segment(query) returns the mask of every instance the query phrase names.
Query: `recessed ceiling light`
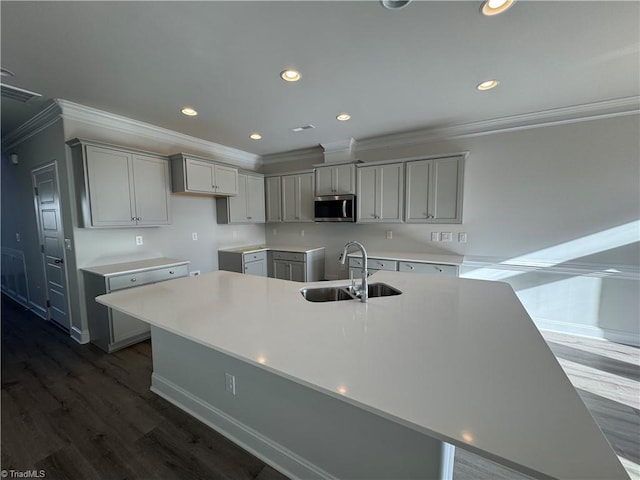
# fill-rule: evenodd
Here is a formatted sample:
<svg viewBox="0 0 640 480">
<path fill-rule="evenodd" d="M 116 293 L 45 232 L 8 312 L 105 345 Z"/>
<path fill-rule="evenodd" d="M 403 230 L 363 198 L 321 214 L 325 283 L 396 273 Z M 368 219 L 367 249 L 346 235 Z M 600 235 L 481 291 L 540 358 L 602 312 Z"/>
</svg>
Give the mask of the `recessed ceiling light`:
<svg viewBox="0 0 640 480">
<path fill-rule="evenodd" d="M 191 107 L 185 107 L 181 109 L 181 113 L 188 116 L 194 116 L 198 115 L 198 112 L 194 109 Z"/>
<path fill-rule="evenodd" d="M 477 90 L 481 91 L 485 91 L 490 90 L 496 87 L 499 83 L 499 81 L 495 80 L 489 80 L 481 83 L 476 86 Z"/>
<path fill-rule="evenodd" d="M 262 139 L 262 136 L 258 133 L 252 133 L 250 136 L 250 138 L 254 140 L 258 140 Z"/>
<path fill-rule="evenodd" d="M 391 10 L 396 10 L 404 7 L 409 4 L 411 0 L 379 0 L 383 7 L 384 7 Z"/>
<path fill-rule="evenodd" d="M 481 9 L 481 13 L 487 16 L 491 16 L 499 14 L 505 11 L 511 7 L 515 0 L 485 0 L 482 4 Z"/>
<path fill-rule="evenodd" d="M 7 69 L 3 68 L 0 68 L 0 75 L 3 77 L 12 77 L 16 75 L 11 71 Z"/>
<path fill-rule="evenodd" d="M 346 113 L 342 113 L 338 115 L 337 114 L 336 119 L 339 121 L 346 121 L 350 119 L 352 117 L 348 114 Z"/>
<path fill-rule="evenodd" d="M 281 78 L 286 81 L 289 82 L 295 82 L 299 80 L 300 80 L 301 76 L 300 72 L 296 70 L 292 69 L 286 69 L 280 73 Z"/>
</svg>

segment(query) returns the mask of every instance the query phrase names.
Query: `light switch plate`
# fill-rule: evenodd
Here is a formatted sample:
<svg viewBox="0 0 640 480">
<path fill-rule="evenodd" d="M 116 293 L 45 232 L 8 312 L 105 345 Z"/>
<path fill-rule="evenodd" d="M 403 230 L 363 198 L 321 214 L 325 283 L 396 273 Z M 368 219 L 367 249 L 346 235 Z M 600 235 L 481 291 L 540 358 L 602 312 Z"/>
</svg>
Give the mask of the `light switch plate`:
<svg viewBox="0 0 640 480">
<path fill-rule="evenodd" d="M 193 232 L 192 235 L 192 240 L 197 241 L 198 239 L 198 234 L 197 232 Z"/>
<path fill-rule="evenodd" d="M 225 373 L 225 390 L 234 395 L 236 394 L 235 389 L 235 376 L 228 373 Z"/>
<path fill-rule="evenodd" d="M 440 240 L 440 233 L 438 232 L 431 232 L 431 241 L 435 242 L 439 242 Z"/>
<path fill-rule="evenodd" d="M 458 239 L 459 243 L 467 243 L 467 233 L 463 232 L 460 232 L 458 236 Z"/>
<path fill-rule="evenodd" d="M 386 231 L 386 240 L 387 238 L 389 240 L 393 238 L 393 232 L 391 231 Z"/>
<path fill-rule="evenodd" d="M 441 241 L 444 242 L 452 242 L 452 232 L 442 232 L 441 235 Z"/>
</svg>

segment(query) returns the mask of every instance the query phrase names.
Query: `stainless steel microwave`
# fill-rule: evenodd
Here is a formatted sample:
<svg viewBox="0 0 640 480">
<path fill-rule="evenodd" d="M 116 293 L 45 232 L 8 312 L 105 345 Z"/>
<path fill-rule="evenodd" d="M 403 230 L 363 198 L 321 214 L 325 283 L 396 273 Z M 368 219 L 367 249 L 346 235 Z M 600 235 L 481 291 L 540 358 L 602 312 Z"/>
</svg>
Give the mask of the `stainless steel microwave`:
<svg viewBox="0 0 640 480">
<path fill-rule="evenodd" d="M 356 222 L 356 196 L 352 194 L 346 194 L 344 195 L 338 195 L 316 196 L 314 202 L 314 220 L 317 222 Z"/>
</svg>

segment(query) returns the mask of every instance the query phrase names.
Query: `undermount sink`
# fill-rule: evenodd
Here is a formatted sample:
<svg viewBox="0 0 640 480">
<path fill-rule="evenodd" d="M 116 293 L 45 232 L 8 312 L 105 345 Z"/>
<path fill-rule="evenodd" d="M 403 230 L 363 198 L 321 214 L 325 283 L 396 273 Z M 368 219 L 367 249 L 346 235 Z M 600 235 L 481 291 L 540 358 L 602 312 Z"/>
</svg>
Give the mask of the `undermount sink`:
<svg viewBox="0 0 640 480">
<path fill-rule="evenodd" d="M 312 287 L 304 288 L 300 291 L 302 295 L 307 301 L 314 302 L 327 302 L 347 300 L 359 300 L 351 284 L 346 286 L 320 287 Z M 401 294 L 401 291 L 384 283 L 374 283 L 368 285 L 368 294 L 369 298 L 392 296 Z"/>
</svg>

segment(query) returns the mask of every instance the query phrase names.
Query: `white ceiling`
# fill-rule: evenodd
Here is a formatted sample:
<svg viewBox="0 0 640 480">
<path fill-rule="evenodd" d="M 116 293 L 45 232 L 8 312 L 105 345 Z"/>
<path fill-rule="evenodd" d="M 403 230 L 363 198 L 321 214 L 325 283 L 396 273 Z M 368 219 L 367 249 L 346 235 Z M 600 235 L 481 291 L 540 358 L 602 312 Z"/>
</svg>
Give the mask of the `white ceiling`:
<svg viewBox="0 0 640 480">
<path fill-rule="evenodd" d="M 138 2 L 1 2 L 1 64 L 16 74 L 2 82 L 42 93 L 44 98 L 24 104 L 2 98 L 2 136 L 14 130 L 54 98 L 65 99 L 256 154 L 271 154 L 354 138 L 359 139 L 410 130 L 450 126 L 551 109 L 640 95 L 640 3 L 636 1 L 518 1 L 507 13 L 491 18 L 479 14 L 480 1 L 414 1 L 402 10 L 388 11 L 378 1 Z M 291 66 L 299 68 L 303 79 L 294 85 L 282 82 L 280 71 Z M 501 82 L 497 89 L 482 93 L 474 90 L 477 83 L 495 77 Z M 199 115 L 190 119 L 179 112 L 185 104 L 197 108 Z M 353 115 L 349 122 L 337 122 L 334 116 L 343 111 Z M 315 129 L 293 134 L 291 127 L 313 124 Z M 255 130 L 264 136 L 259 142 L 248 138 Z"/>
</svg>

